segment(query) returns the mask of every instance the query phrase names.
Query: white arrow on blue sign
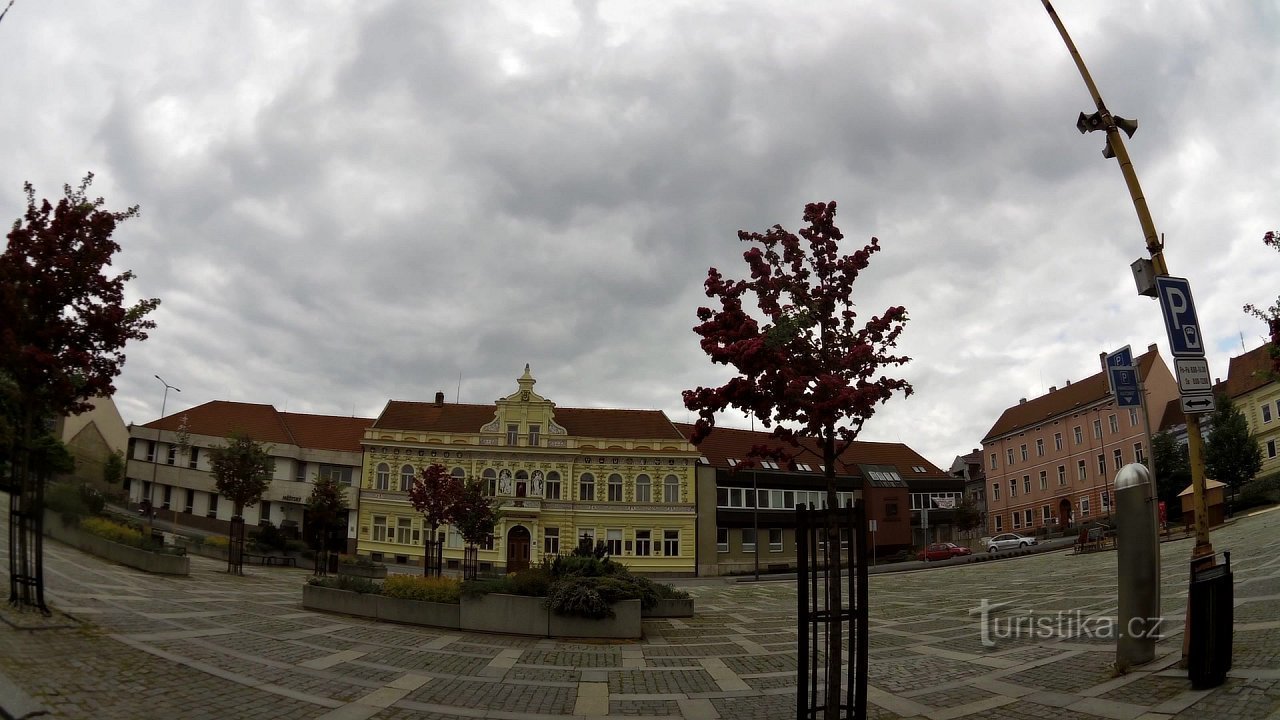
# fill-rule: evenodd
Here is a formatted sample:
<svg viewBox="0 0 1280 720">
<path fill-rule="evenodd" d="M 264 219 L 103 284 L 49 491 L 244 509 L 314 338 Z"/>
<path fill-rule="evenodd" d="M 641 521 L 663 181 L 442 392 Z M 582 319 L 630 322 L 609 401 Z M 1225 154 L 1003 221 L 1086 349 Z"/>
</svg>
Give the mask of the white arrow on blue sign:
<svg viewBox="0 0 1280 720">
<path fill-rule="evenodd" d="M 1118 407 L 1141 407 L 1141 394 L 1139 388 L 1137 369 L 1131 366 L 1110 366 L 1108 371 Z"/>
<path fill-rule="evenodd" d="M 1204 347 L 1188 279 L 1168 276 L 1156 276 L 1157 294 L 1160 302 L 1172 353 L 1176 357 L 1204 357 Z"/>
</svg>

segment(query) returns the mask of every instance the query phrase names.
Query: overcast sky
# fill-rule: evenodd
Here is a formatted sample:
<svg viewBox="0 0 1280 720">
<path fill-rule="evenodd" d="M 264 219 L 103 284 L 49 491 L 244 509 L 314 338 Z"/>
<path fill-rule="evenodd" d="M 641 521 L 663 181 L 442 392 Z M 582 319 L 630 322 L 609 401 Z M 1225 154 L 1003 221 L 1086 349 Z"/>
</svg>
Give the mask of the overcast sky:
<svg viewBox="0 0 1280 720">
<path fill-rule="evenodd" d="M 743 277 L 738 229 L 799 228 L 805 202 L 835 199 L 850 253 L 875 234 L 884 247 L 855 286 L 855 299 L 866 318 L 902 303 L 911 316 L 901 344 L 915 395 L 890 401 L 866 426 L 861 439 L 904 442 L 941 466 L 975 447 L 1005 407 L 1098 371 L 1098 352 L 1157 342 L 1170 359 L 1158 304 L 1136 294 L 1128 264 L 1147 253 L 1118 165 L 1101 157 L 1102 134 L 1079 135 L 1074 122 L 1092 100 L 1041 2 L 894 2 L 167 2 L 19 0 L 0 24 L 0 61 L 4 63 L 0 220 L 20 216 L 26 179 L 48 198 L 92 170 L 109 208 L 140 204 L 142 215 L 120 227 L 118 267 L 136 272 L 129 294 L 162 299 L 150 340 L 131 345 L 115 398 L 126 423 L 159 417 L 164 379 L 182 390 L 168 395 L 168 414 L 214 399 L 267 403 L 292 411 L 375 416 L 387 399 L 490 401 L 512 392 L 525 363 L 531 363 L 538 391 L 563 406 L 655 408 L 683 422 L 682 389 L 724 382 L 726 370 L 707 361 L 692 330 L 708 267 Z M 1263 232 L 1280 227 L 1280 7 L 1275 2 L 1129 3 L 1071 0 L 1058 8 L 1111 110 L 1142 123 L 1129 148 L 1174 274 L 1191 279 L 1214 375 L 1225 377 L 1229 357 L 1262 344 L 1264 326 L 1241 312 L 1244 303 L 1271 304 L 1280 289 L 1280 257 L 1260 243 Z"/>
</svg>

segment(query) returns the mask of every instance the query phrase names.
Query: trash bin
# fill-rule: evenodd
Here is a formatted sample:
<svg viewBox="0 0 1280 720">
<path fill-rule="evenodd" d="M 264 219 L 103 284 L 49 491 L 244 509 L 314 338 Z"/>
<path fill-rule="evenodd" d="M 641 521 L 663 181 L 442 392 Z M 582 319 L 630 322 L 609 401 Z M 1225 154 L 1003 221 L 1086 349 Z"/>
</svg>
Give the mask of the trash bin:
<svg viewBox="0 0 1280 720">
<path fill-rule="evenodd" d="M 338 572 L 339 556 L 337 552 L 329 552 L 327 556 L 328 560 L 327 565 L 327 572 L 335 574 Z"/>
<path fill-rule="evenodd" d="M 1193 689 L 1199 690 L 1217 687 L 1223 683 L 1232 663 L 1233 623 L 1233 578 L 1230 568 L 1230 553 L 1224 553 L 1225 563 L 1193 572 L 1188 599 L 1190 604 L 1189 625 L 1188 673 Z"/>
</svg>

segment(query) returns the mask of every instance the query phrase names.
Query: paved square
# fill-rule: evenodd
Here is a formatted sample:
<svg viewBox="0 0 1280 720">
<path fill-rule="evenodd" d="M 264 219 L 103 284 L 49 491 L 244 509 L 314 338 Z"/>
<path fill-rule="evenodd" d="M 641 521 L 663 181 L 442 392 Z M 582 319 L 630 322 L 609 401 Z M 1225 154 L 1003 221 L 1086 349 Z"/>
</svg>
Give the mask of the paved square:
<svg viewBox="0 0 1280 720">
<path fill-rule="evenodd" d="M 223 563 L 193 557 L 191 578 L 152 577 L 50 542 L 46 545 L 49 600 L 75 620 L 55 629 L 23 630 L 0 624 L 0 671 L 59 718 L 537 718 L 541 717 L 794 718 L 795 650 L 795 588 L 790 582 L 740 583 L 707 579 L 682 582 L 698 599 L 695 618 L 645 621 L 645 639 L 637 643 L 569 642 L 400 626 L 305 611 L 299 602 L 308 571 L 254 567 L 243 577 L 226 576 Z M 1116 610 L 1115 553 L 1080 555 L 1060 551 L 996 562 L 872 576 L 870 718 L 982 719 L 1280 717 L 1280 559 L 1271 542 L 1280 530 L 1280 512 L 1270 511 L 1239 519 L 1213 534 L 1215 549 L 1232 551 L 1236 598 L 1234 667 L 1224 687 L 1195 693 L 1176 664 L 1180 653 L 1190 540 L 1163 544 L 1162 604 L 1167 620 L 1156 663 L 1125 674 L 1113 673 L 1114 643 L 1077 620 L 1111 618 Z M 1057 624 L 1052 636 L 1017 637 L 1018 619 L 1053 618 Z M 989 620 L 985 633 L 972 609 L 987 604 L 1009 603 Z"/>
</svg>

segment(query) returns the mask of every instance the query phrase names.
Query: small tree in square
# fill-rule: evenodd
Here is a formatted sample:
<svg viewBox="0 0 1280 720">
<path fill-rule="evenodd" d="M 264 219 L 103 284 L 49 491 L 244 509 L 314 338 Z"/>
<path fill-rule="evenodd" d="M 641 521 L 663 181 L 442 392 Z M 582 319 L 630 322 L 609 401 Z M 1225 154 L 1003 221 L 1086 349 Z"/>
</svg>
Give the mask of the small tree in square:
<svg viewBox="0 0 1280 720">
<path fill-rule="evenodd" d="M 807 226 L 795 234 L 776 225 L 764 233 L 739 231 L 739 240 L 752 245 L 743 255 L 750 279 L 728 280 L 713 266 L 705 282 L 705 294 L 718 302 L 719 308 L 699 307 L 695 332 L 702 338 L 701 347 L 713 363 L 731 366 L 737 374 L 722 386 L 684 391 L 685 407 L 699 413 L 692 441 L 698 443 L 714 429 L 716 413 L 732 408 L 758 418 L 776 439 L 799 451 L 801 437 L 815 438 L 821 448 L 829 509 L 838 507 L 835 464 L 880 404 L 897 392 L 912 393 L 908 381 L 884 376 L 884 368 L 906 364 L 909 358 L 891 353 L 908 318 L 904 306 L 894 306 L 861 324 L 853 300 L 853 285 L 880 247 L 877 238 L 851 254 L 840 254 L 841 232 L 835 224 L 836 202 L 807 204 L 803 213 Z M 826 630 L 825 717 L 834 719 L 839 713 L 842 679 L 843 633 L 840 621 L 832 621 Z M 832 555 L 825 567 L 826 606 L 830 612 L 842 608 L 839 536 L 834 512 L 829 514 L 825 541 Z M 757 314 L 747 311 L 747 303 L 753 303 Z M 794 456 L 778 458 L 794 464 Z"/>
<path fill-rule="evenodd" d="M 317 477 L 307 501 L 307 543 L 315 553 L 315 574 L 319 576 L 327 575 L 327 570 L 333 533 L 337 527 L 339 517 L 348 510 L 342 486 L 331 477 L 322 475 Z"/>
<path fill-rule="evenodd" d="M 453 508 L 450 522 L 457 530 L 469 548 L 466 556 L 476 558 L 475 547 L 482 544 L 491 537 L 501 516 L 496 500 L 487 495 L 484 485 L 478 481 L 465 482 L 461 495 Z M 464 576 L 475 576 L 476 567 L 464 568 Z"/>
<path fill-rule="evenodd" d="M 1225 394 L 1217 397 L 1217 408 L 1210 418 L 1211 427 L 1205 447 L 1205 471 L 1208 476 L 1230 486 L 1233 499 L 1240 487 L 1260 471 L 1262 464 L 1262 452 L 1257 440 L 1250 434 L 1247 420 L 1242 411 Z"/>
<path fill-rule="evenodd" d="M 229 572 L 242 572 L 244 530 L 243 509 L 257 504 L 269 486 L 274 469 L 274 462 L 265 446 L 253 440 L 246 432 L 232 433 L 226 445 L 209 447 L 209 465 L 218 493 L 233 504 L 233 514 L 229 539 Z"/>
<path fill-rule="evenodd" d="M 414 481 L 409 491 L 411 505 L 424 516 L 424 525 L 431 527 L 424 540 L 424 576 L 441 574 L 440 560 L 442 547 L 438 539 L 438 527 L 451 521 L 455 507 L 463 494 L 463 484 L 461 480 L 450 475 L 443 465 L 436 463 L 424 469 Z"/>
</svg>

